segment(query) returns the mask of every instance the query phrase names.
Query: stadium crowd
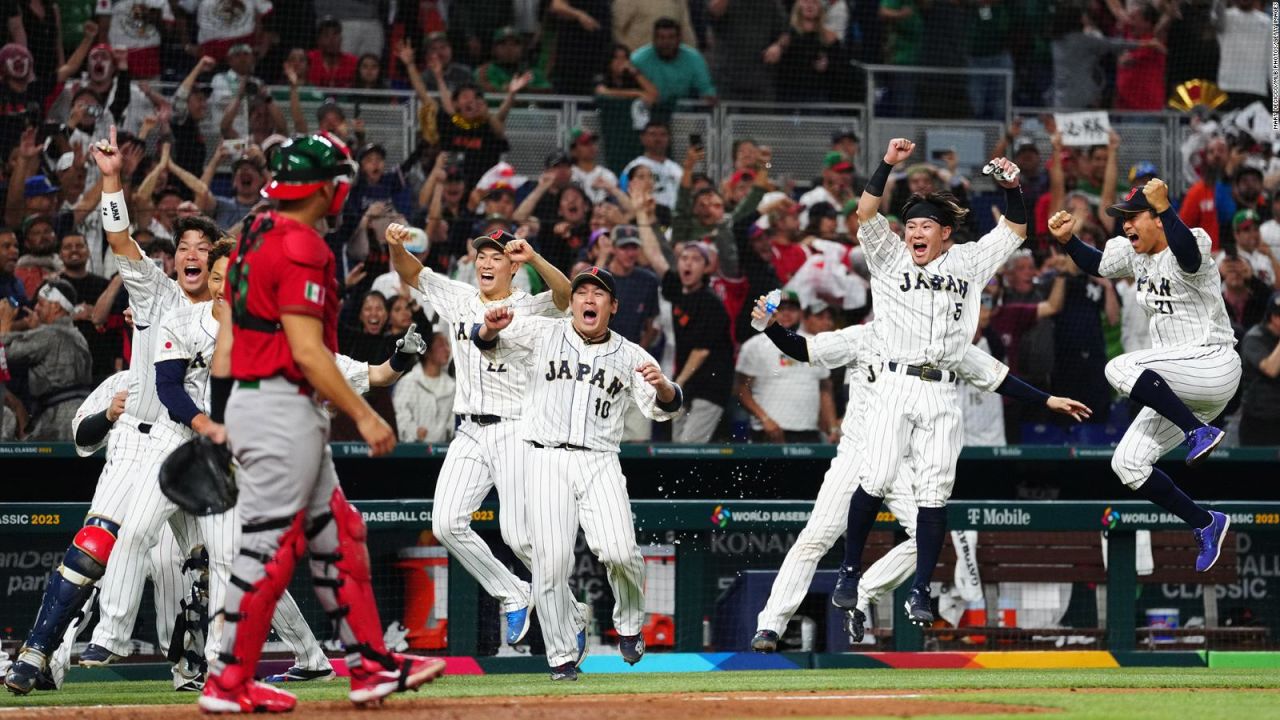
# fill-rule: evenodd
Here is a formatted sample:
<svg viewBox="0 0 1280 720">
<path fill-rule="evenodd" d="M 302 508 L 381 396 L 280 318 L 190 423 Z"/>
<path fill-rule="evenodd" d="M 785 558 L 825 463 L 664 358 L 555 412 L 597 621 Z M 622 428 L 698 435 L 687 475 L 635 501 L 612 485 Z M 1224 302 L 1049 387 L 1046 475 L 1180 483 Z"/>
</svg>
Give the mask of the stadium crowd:
<svg viewBox="0 0 1280 720">
<path fill-rule="evenodd" d="M 360 168 L 349 201 L 328 232 L 344 293 L 340 350 L 359 360 L 382 362 L 411 323 L 432 330 L 429 352 L 395 387 L 375 390 L 369 398 L 405 441 L 447 442 L 453 428 L 449 328 L 438 325 L 430 305 L 391 271 L 383 233 L 391 222 L 411 224 L 423 263 L 465 282 L 476 282 L 470 238 L 501 227 L 529 240 L 560 270 L 603 265 L 618 279 L 619 311 L 612 328 L 650 350 L 685 390 L 693 420 L 681 424 L 674 441 L 827 442 L 837 438 L 842 378 L 785 359 L 749 326 L 751 301 L 775 288 L 786 288 L 778 319 L 809 334 L 869 320 L 873 309 L 854 216 L 861 139 L 853 129 L 837 132 L 807 187 L 770 177 L 774 150 L 743 136 L 733 143 L 732 172 L 716 182 L 697 137 L 674 157 L 670 119 L 676 100 L 751 99 L 793 104 L 864 99 L 855 63 L 1013 69 L 1015 105 L 1159 111 L 1178 82 L 1211 77 L 1230 97 L 1220 112 L 1267 100 L 1270 17 L 1260 2 L 923 2 L 919 0 L 527 0 L 376 2 L 345 0 L 6 0 L 0 85 L 3 215 L 0 234 L 0 440 L 67 440 L 66 416 L 99 381 L 129 364 L 129 305 L 96 214 L 101 187 L 86 148 L 118 126 L 135 239 L 165 272 L 176 275 L 172 229 L 180 216 L 204 213 L 231 235 L 260 203 L 270 152 L 290 133 L 324 131 L 350 144 Z M 1075 429 L 975 390 L 965 395 L 969 445 L 1027 442 L 1105 444 L 1119 439 L 1129 408 L 1113 401 L 1102 371 L 1109 357 L 1146 346 L 1146 323 L 1132 283 L 1089 278 L 1047 238 L 1047 217 L 1066 208 L 1082 220 L 1082 238 L 1099 246 L 1120 231 L 1103 209 L 1159 172 L 1153 161 L 1118 167 L 1119 134 L 1092 148 L 1065 146 L 1048 115 L 1041 119 L 1051 144 L 1037 144 L 1016 119 L 989 154 L 1017 162 L 1036 233 L 985 292 L 977 342 L 1032 384 L 1091 405 L 1094 421 Z M 1230 409 L 1232 436 L 1245 444 L 1280 444 L 1280 174 L 1274 137 L 1257 137 L 1204 117 L 1184 149 L 1196 180 L 1179 204 L 1183 219 L 1211 235 L 1247 373 L 1240 400 Z M 513 149 L 504 128 L 517 93 L 594 95 L 601 112 L 601 133 L 575 128 L 538 177 L 522 177 L 502 158 Z M 884 114 L 927 117 L 945 112 L 1004 119 L 1004 91 L 973 74 L 964 94 L 932 92 L 929 73 L 895 73 L 881 98 Z M 412 89 L 419 99 L 418 146 L 404 158 L 369 140 L 347 90 Z M 967 205 L 978 192 L 951 150 L 897 171 L 881 207 L 891 221 L 910 193 L 947 188 Z M 633 417 L 626 439 L 642 442 L 665 430 Z M 972 214 L 958 241 L 972 240 L 993 222 Z M 516 286 L 538 292 L 541 278 L 521 270 Z M 339 420 L 334 439 L 358 437 Z"/>
</svg>

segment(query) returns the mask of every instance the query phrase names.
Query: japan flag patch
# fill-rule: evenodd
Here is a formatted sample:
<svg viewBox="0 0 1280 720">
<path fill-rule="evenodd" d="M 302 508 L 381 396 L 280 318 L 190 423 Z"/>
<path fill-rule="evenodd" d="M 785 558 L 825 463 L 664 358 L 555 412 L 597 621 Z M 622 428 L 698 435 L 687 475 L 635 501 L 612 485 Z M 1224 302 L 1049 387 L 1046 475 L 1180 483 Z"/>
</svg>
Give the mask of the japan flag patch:
<svg viewBox="0 0 1280 720">
<path fill-rule="evenodd" d="M 304 296 L 307 301 L 319 305 L 324 305 L 324 288 L 315 282 L 307 281 L 304 287 Z"/>
</svg>

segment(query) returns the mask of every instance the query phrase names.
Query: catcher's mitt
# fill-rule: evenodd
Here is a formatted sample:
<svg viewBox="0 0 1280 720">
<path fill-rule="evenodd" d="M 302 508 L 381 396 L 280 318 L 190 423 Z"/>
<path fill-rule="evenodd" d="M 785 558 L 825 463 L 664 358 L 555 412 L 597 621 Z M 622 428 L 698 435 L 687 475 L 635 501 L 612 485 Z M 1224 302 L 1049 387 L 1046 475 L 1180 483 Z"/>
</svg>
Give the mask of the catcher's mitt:
<svg viewBox="0 0 1280 720">
<path fill-rule="evenodd" d="M 236 504 L 237 492 L 231 453 L 225 444 L 217 444 L 203 436 L 199 436 L 181 445 L 170 454 L 163 463 L 159 475 L 159 484 L 164 495 L 182 509 L 198 516 L 218 514 L 231 509 Z"/>
</svg>

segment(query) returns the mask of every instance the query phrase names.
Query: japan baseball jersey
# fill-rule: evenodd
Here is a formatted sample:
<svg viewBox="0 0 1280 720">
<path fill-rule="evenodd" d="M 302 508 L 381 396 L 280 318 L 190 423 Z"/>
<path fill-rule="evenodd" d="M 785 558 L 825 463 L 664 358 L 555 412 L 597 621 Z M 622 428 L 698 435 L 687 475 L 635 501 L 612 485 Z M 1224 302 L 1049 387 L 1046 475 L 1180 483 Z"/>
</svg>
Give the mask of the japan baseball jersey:
<svg viewBox="0 0 1280 720">
<path fill-rule="evenodd" d="M 117 254 L 116 259 L 123 284 L 129 295 L 129 305 L 133 312 L 134 324 L 131 359 L 131 378 L 125 412 L 140 422 L 153 423 L 166 414 L 156 392 L 154 365 L 157 333 L 154 328 L 168 312 L 190 302 L 175 280 L 166 276 L 139 248 L 142 259 L 132 260 Z"/>
</svg>

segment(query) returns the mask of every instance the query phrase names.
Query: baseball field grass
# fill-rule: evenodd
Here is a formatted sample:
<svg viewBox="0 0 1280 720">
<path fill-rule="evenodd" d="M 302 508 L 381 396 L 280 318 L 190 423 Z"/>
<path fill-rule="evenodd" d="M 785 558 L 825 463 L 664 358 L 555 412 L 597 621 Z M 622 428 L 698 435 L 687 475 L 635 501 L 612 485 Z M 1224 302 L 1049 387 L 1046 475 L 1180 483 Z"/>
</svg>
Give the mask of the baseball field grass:
<svg viewBox="0 0 1280 720">
<path fill-rule="evenodd" d="M 445 717 L 492 716 L 496 706 L 506 707 L 502 718 L 553 716 L 559 702 L 570 715 L 582 715 L 583 702 L 611 703 L 611 695 L 633 704 L 658 703 L 654 710 L 670 708 L 669 699 L 688 700 L 686 717 L 1000 717 L 1047 714 L 1057 718 L 1151 720 L 1189 716 L 1200 720 L 1280 717 L 1280 670 L 1193 668 L 1122 668 L 1093 670 L 814 670 L 649 674 L 584 674 L 577 683 L 553 683 L 544 675 L 448 676 L 414 694 L 392 699 L 383 710 L 388 717 L 401 715 L 396 708 L 427 716 L 437 704 Z M 165 682 L 70 682 L 63 690 L 20 697 L 0 696 L 0 719 L 33 714 L 42 717 L 70 716 L 70 707 L 82 708 L 74 717 L 121 716 L 122 706 L 173 705 L 172 716 L 194 717 L 194 695 L 174 693 Z M 302 702 L 296 714 L 306 717 L 309 702 L 318 710 L 342 708 L 347 682 L 337 680 L 325 683 L 289 685 Z M 631 716 L 597 704 L 596 718 Z M 537 705 L 538 711 L 527 715 L 520 711 Z"/>
</svg>

